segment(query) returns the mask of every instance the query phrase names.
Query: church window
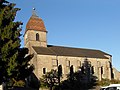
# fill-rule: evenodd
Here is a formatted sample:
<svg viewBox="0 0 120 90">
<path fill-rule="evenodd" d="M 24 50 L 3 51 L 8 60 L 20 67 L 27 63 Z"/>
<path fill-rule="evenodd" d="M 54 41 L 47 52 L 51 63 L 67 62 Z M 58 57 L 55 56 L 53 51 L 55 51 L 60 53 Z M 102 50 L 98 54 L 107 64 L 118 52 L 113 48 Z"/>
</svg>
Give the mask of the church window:
<svg viewBox="0 0 120 90">
<path fill-rule="evenodd" d="M 77 62 L 77 66 L 80 67 L 81 67 L 81 61 L 78 60 Z"/>
<path fill-rule="evenodd" d="M 68 59 L 66 62 L 66 66 L 69 67 L 70 67 L 70 61 Z"/>
<path fill-rule="evenodd" d="M 103 74 L 103 67 L 101 67 L 101 74 Z"/>
<path fill-rule="evenodd" d="M 58 65 L 58 60 L 54 59 L 53 58 L 52 63 L 53 67 L 57 67 Z"/>
<path fill-rule="evenodd" d="M 46 74 L 46 68 L 43 68 L 43 74 Z"/>
<path fill-rule="evenodd" d="M 81 66 L 81 61 L 77 60 L 77 70 L 81 71 L 80 70 Z"/>
<path fill-rule="evenodd" d="M 36 37 L 36 41 L 39 41 L 39 34 L 37 32 Z"/>
<path fill-rule="evenodd" d="M 70 73 L 70 61 L 68 60 L 66 60 L 66 74 Z"/>
</svg>

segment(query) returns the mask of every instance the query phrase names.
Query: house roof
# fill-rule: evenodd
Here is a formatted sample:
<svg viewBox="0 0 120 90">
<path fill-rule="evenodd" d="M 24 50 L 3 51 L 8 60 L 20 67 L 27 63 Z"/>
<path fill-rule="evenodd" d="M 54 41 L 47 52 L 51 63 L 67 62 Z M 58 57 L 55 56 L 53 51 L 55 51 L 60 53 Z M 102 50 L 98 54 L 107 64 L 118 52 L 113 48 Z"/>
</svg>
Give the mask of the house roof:
<svg viewBox="0 0 120 90">
<path fill-rule="evenodd" d="M 94 58 L 98 58 L 109 59 L 104 55 L 108 55 L 111 56 L 111 55 L 106 53 L 99 50 L 90 49 L 76 48 L 69 47 L 59 46 L 48 45 L 47 47 L 37 47 L 33 46 L 33 48 L 37 54 L 44 55 L 50 55 L 65 56 L 80 57 L 85 57 Z"/>
</svg>

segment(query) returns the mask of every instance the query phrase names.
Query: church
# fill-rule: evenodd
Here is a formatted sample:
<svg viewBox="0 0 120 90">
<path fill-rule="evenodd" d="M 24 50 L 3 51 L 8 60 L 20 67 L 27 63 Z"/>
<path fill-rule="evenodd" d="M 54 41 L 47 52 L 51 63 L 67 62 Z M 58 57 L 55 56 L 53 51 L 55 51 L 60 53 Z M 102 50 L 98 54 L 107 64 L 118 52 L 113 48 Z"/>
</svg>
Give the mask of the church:
<svg viewBox="0 0 120 90">
<path fill-rule="evenodd" d="M 36 15 L 35 11 L 34 9 L 32 15 L 27 23 L 25 32 L 24 36 L 24 40 L 25 48 L 26 46 L 29 50 L 30 54 L 34 54 L 34 56 L 30 62 L 30 64 L 33 64 L 35 68 L 34 72 L 38 79 L 40 77 L 53 69 L 57 70 L 58 66 L 61 65 L 62 67 L 62 72 L 64 79 L 66 76 L 70 71 L 70 67 L 73 66 L 74 73 L 81 69 L 85 64 L 85 62 L 88 62 L 90 71 L 92 68 L 92 72 L 88 72 L 90 76 L 91 74 L 95 76 L 96 76 L 98 80 L 107 79 L 111 80 L 112 79 L 119 79 L 120 74 L 112 65 L 112 55 L 109 54 L 100 50 L 88 49 L 72 47 L 60 46 L 53 45 L 49 45 L 47 41 L 47 32 L 48 32 L 45 27 L 43 20 Z"/>
</svg>

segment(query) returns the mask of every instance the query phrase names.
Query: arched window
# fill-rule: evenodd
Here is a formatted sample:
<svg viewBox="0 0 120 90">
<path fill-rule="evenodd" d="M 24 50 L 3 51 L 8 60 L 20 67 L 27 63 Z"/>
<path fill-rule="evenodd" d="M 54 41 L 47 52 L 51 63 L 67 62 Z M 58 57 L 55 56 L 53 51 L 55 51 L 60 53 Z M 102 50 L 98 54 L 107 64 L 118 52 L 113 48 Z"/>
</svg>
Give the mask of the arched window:
<svg viewBox="0 0 120 90">
<path fill-rule="evenodd" d="M 101 74 L 103 74 L 103 65 L 101 68 Z"/>
<path fill-rule="evenodd" d="M 69 67 L 70 67 L 70 61 L 68 60 L 66 60 L 66 66 Z"/>
<path fill-rule="evenodd" d="M 81 66 L 81 61 L 77 60 L 77 67 L 80 68 Z"/>
<path fill-rule="evenodd" d="M 43 74 L 46 74 L 46 68 L 43 68 Z"/>
<path fill-rule="evenodd" d="M 39 41 L 39 34 L 37 32 L 36 37 L 36 41 Z"/>
</svg>

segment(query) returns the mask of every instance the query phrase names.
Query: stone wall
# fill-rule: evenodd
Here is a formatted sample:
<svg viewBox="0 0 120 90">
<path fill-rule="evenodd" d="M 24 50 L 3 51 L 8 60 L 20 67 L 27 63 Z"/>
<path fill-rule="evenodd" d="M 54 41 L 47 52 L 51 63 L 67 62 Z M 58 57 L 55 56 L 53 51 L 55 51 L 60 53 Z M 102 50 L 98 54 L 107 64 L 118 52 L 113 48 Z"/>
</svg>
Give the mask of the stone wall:
<svg viewBox="0 0 120 90">
<path fill-rule="evenodd" d="M 120 80 L 120 72 L 113 67 L 113 69 L 114 79 L 119 80 Z"/>
<path fill-rule="evenodd" d="M 47 39 L 46 35 L 47 37 L 46 32 L 41 31 L 29 30 L 28 30 L 25 35 L 24 38 L 24 40 L 25 46 L 31 48 L 29 47 L 36 46 L 40 46 L 47 47 L 47 41 L 46 37 Z M 40 40 L 36 41 L 36 36 L 37 32 L 39 35 L 39 39 Z"/>
<path fill-rule="evenodd" d="M 47 69 L 46 70 L 46 72 L 48 72 L 52 69 L 57 69 L 58 65 L 62 65 L 63 75 L 65 79 L 66 77 L 66 76 L 69 72 L 70 70 L 69 69 L 72 64 L 75 72 L 79 70 L 78 66 L 79 67 L 81 67 L 84 63 L 86 57 L 72 57 L 62 56 L 46 55 L 36 55 L 36 59 L 35 56 L 32 61 L 33 65 L 34 63 L 35 68 L 35 72 L 38 78 L 40 78 L 43 74 L 43 68 Z M 92 67 L 93 65 L 94 73 L 93 75 L 97 77 L 98 77 L 99 80 L 103 79 L 101 78 L 106 78 L 111 79 L 111 66 L 109 65 L 110 61 L 109 59 L 91 58 L 87 58 L 87 60 Z"/>
</svg>

